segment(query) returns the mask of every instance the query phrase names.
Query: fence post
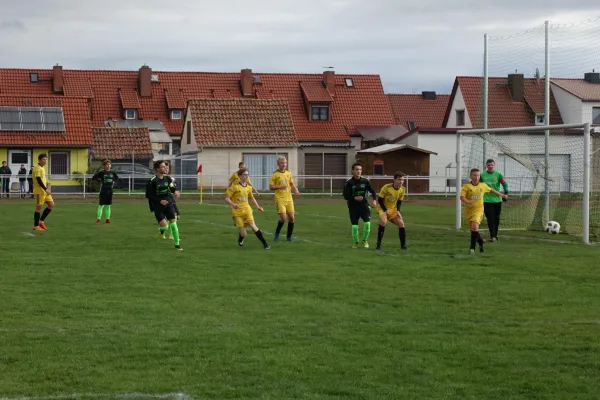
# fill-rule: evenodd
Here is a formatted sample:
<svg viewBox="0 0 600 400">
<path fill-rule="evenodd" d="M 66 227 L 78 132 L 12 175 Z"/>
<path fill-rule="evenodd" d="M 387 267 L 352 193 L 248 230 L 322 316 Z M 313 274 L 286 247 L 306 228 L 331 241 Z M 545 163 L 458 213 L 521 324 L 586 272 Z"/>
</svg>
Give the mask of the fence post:
<svg viewBox="0 0 600 400">
<path fill-rule="evenodd" d="M 131 196 L 131 190 L 132 184 L 131 175 L 128 175 L 128 195 Z"/>
<path fill-rule="evenodd" d="M 85 200 L 86 196 L 86 175 L 84 172 L 83 177 L 83 197 Z"/>
<path fill-rule="evenodd" d="M 211 174 L 211 196 L 214 196 L 214 184 L 213 177 Z"/>
<path fill-rule="evenodd" d="M 333 176 L 330 176 L 330 197 L 333 197 Z"/>
</svg>

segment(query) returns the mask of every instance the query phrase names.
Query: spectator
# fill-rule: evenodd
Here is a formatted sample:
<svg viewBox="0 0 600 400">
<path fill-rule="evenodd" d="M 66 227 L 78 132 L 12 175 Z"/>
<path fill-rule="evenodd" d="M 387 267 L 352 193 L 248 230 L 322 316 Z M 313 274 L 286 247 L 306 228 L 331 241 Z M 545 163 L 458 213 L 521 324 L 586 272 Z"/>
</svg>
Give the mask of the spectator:
<svg viewBox="0 0 600 400">
<path fill-rule="evenodd" d="M 24 165 L 22 163 L 18 173 L 20 186 L 20 198 L 25 198 L 27 193 L 26 186 L 26 179 L 27 171 Z"/>
<path fill-rule="evenodd" d="M 0 173 L 1 187 L 0 196 L 4 196 L 4 192 L 5 193 L 7 198 L 9 197 L 10 185 L 10 176 L 12 173 L 10 169 L 7 165 L 7 161 L 2 161 L 2 167 L 0 167 Z"/>
</svg>

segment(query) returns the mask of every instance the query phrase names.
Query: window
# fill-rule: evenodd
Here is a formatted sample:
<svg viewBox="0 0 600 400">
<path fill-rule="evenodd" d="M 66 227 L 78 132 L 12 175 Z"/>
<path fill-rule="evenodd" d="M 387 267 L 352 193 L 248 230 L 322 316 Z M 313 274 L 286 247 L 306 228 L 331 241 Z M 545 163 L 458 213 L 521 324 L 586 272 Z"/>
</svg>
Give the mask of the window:
<svg viewBox="0 0 600 400">
<path fill-rule="evenodd" d="M 345 83 L 346 87 L 354 87 L 353 80 L 350 78 L 345 78 Z"/>
<path fill-rule="evenodd" d="M 182 111 L 177 109 L 178 110 L 171 110 L 171 119 L 174 120 L 178 120 L 182 118 Z"/>
<path fill-rule="evenodd" d="M 192 140 L 191 141 L 192 127 L 192 123 L 191 121 L 187 121 L 186 133 L 187 139 L 187 143 L 188 145 L 191 144 Z"/>
<path fill-rule="evenodd" d="M 408 121 L 408 130 L 411 131 L 415 129 L 416 127 L 416 121 Z"/>
<path fill-rule="evenodd" d="M 329 107 L 327 106 L 312 106 L 311 110 L 312 112 L 312 121 L 325 121 L 329 120 Z"/>
<path fill-rule="evenodd" d="M 464 126 L 465 124 L 465 110 L 456 110 L 456 125 L 459 126 Z"/>
<path fill-rule="evenodd" d="M 57 179 L 66 179 L 69 173 L 69 152 L 49 152 L 49 169 L 51 178 Z"/>
<path fill-rule="evenodd" d="M 599 125 L 600 125 L 600 107 L 593 107 L 592 110 L 592 124 Z"/>
<path fill-rule="evenodd" d="M 65 132 L 63 109 L 59 107 L 0 107 L 0 130 L 17 131 L 40 131 Z"/>
<path fill-rule="evenodd" d="M 374 175 L 384 175 L 384 165 L 383 161 L 379 160 L 376 160 L 373 167 Z"/>
<path fill-rule="evenodd" d="M 137 110 L 133 109 L 126 109 L 125 112 L 125 117 L 128 121 L 129 120 L 137 119 Z"/>
<path fill-rule="evenodd" d="M 39 83 L 39 77 L 38 73 L 36 73 L 32 72 L 31 74 L 30 72 L 30 83 Z"/>
<path fill-rule="evenodd" d="M 537 113 L 535 115 L 535 125 L 544 125 L 545 123 L 545 114 L 541 114 Z"/>
</svg>

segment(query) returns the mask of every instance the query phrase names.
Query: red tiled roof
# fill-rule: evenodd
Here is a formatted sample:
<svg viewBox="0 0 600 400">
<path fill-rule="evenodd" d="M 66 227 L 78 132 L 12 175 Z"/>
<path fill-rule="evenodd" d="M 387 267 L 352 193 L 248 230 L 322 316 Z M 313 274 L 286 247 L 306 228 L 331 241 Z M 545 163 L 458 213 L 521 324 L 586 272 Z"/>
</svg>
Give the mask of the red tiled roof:
<svg viewBox="0 0 600 400">
<path fill-rule="evenodd" d="M 236 146 L 294 146 L 298 144 L 289 108 L 285 100 L 263 99 L 190 99 L 188 104 L 197 145 L 207 147 Z"/>
<path fill-rule="evenodd" d="M 25 107 L 62 107 L 65 126 L 65 132 L 23 131 L 0 131 L 0 145 L 21 146 L 26 146 L 87 147 L 92 144 L 91 123 L 89 119 L 89 108 L 87 100 L 83 98 L 69 98 L 58 96 L 53 97 L 23 96 L 6 96 L 0 95 L 0 106 Z"/>
<path fill-rule="evenodd" d="M 153 155 L 148 127 L 127 128 L 113 127 L 97 127 L 93 129 L 93 148 L 92 150 L 94 159 L 106 159 L 119 160 L 132 158 L 132 153 L 136 158 L 143 159 L 148 159 L 153 158 Z"/>
<path fill-rule="evenodd" d="M 310 102 L 325 103 L 329 103 L 333 101 L 332 97 L 328 90 L 324 87 L 322 83 L 306 82 L 301 82 L 300 85 L 302 92 L 306 99 Z"/>
<path fill-rule="evenodd" d="M 591 83 L 583 79 L 551 79 L 551 83 L 552 83 L 584 101 L 600 101 L 600 84 Z"/>
<path fill-rule="evenodd" d="M 388 94 L 387 96 L 393 113 L 397 123 L 408 129 L 408 121 L 415 121 L 417 127 L 429 127 L 434 128 L 439 127 L 443 127 L 444 118 L 450 97 L 450 95 L 441 95 L 437 94 L 435 100 L 425 100 L 422 94 Z"/>
<path fill-rule="evenodd" d="M 488 82 L 488 128 L 497 128 L 525 126 L 535 126 L 534 113 L 544 113 L 544 79 L 528 78 L 524 79 L 524 102 L 513 102 L 507 83 L 507 77 L 489 77 Z M 459 86 L 471 121 L 474 128 L 483 128 L 483 77 L 472 77 L 460 76 L 456 78 L 444 121 L 444 127 L 447 123 L 453 100 Z M 551 92 L 550 107 L 550 124 L 563 124 L 554 96 Z"/>
<path fill-rule="evenodd" d="M 309 122 L 300 83 L 313 86 L 322 85 L 323 74 L 295 74 L 259 73 L 253 72 L 252 76 L 260 76 L 261 82 L 253 85 L 258 99 L 281 99 L 287 101 L 299 141 L 349 141 L 348 133 L 353 131 L 356 125 L 386 126 L 395 124 L 379 75 L 346 75 L 336 74 L 333 90 L 335 95 L 330 110 L 330 121 Z M 161 120 L 170 134 L 181 135 L 185 120 L 170 120 L 166 90 L 169 94 L 181 92 L 185 102 L 191 98 L 241 98 L 240 73 L 174 72 L 152 71 L 159 76 L 159 81 L 151 83 L 152 97 L 137 98 L 141 107 L 138 112 L 138 118 L 148 120 Z M 65 95 L 79 95 L 91 98 L 92 126 L 103 126 L 107 119 L 122 119 L 123 111 L 118 89 L 134 91 L 138 86 L 138 71 L 74 70 L 63 69 Z M 0 69 L 0 94 L 52 96 L 51 80 L 52 70 Z M 29 83 L 29 71 L 39 72 L 42 82 L 35 84 Z M 344 85 L 344 78 L 352 78 L 355 87 L 348 88 Z"/>
<path fill-rule="evenodd" d="M 186 104 L 186 100 L 183 94 L 183 90 L 170 90 L 172 91 L 165 90 L 165 95 L 167 103 L 167 107 L 170 109 L 185 109 L 187 108 Z"/>
<path fill-rule="evenodd" d="M 136 91 L 131 89 L 119 89 L 119 95 L 121 100 L 121 104 L 124 109 L 134 109 L 139 110 L 141 107 L 138 95 Z"/>
</svg>

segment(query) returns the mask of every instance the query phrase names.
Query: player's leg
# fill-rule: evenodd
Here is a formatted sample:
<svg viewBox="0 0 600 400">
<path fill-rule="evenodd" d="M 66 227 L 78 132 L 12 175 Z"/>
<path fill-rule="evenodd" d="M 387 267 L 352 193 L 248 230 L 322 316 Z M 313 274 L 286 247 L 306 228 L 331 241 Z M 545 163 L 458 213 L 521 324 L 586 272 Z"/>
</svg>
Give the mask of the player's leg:
<svg viewBox="0 0 600 400">
<path fill-rule="evenodd" d="M 39 226 L 45 230 L 47 230 L 47 226 L 45 224 L 45 220 L 53 209 L 54 207 L 54 203 L 53 199 L 51 195 L 46 195 L 44 200 L 45 200 L 46 207 L 42 213 L 40 218 L 39 225 Z"/>
<path fill-rule="evenodd" d="M 106 223 L 109 224 L 111 223 L 111 210 L 113 195 L 113 190 L 109 189 L 106 195 L 106 199 L 105 203 L 106 207 Z"/>
<path fill-rule="evenodd" d="M 165 207 L 164 213 L 169 222 L 169 228 L 175 244 L 175 248 L 178 250 L 182 250 L 180 246 L 180 240 L 178 227 L 175 214 L 173 209 L 170 204 Z"/>
<path fill-rule="evenodd" d="M 270 247 L 266 241 L 262 233 L 253 220 L 246 220 L 247 224 L 253 231 L 258 239 L 261 243 L 265 249 L 270 249 Z"/>
<path fill-rule="evenodd" d="M 282 229 L 285 223 L 286 219 L 286 207 L 285 203 L 281 202 L 277 201 L 279 202 L 276 202 L 276 206 L 279 218 L 279 220 L 276 229 L 274 233 L 274 240 L 277 241 L 279 240 L 279 236 Z"/>
<path fill-rule="evenodd" d="M 34 216 L 34 230 L 42 231 L 44 230 L 39 224 L 41 216 L 41 209 L 45 201 L 45 194 L 37 193 L 34 196 L 36 202 Z"/>
<path fill-rule="evenodd" d="M 378 210 L 378 227 L 377 244 L 376 249 L 379 250 L 381 249 L 381 245 L 382 241 L 385 231 L 385 225 L 386 225 L 388 221 L 386 213 L 382 210 Z"/>
<path fill-rule="evenodd" d="M 158 222 L 159 228 L 159 237 L 163 239 L 166 239 L 166 233 L 169 228 L 169 224 L 163 211 L 164 206 L 160 205 L 158 205 L 152 208 L 155 215 L 156 221 Z"/>
<path fill-rule="evenodd" d="M 96 224 L 99 224 L 102 218 L 102 214 L 105 206 L 105 198 L 103 189 L 101 187 L 99 195 L 99 201 L 97 211 L 97 215 Z"/>
<path fill-rule="evenodd" d="M 401 249 L 407 249 L 406 242 L 406 234 L 405 225 L 402 216 L 398 211 L 395 216 L 391 221 L 393 223 L 399 228 L 399 236 L 401 247 Z"/>
<path fill-rule="evenodd" d="M 479 214 L 480 215 L 475 215 L 470 219 L 469 223 L 471 234 L 471 245 L 470 249 L 472 254 L 475 249 L 475 243 L 479 244 L 480 252 L 484 252 L 483 246 L 484 242 L 479 232 L 479 226 L 483 215 Z"/>
<path fill-rule="evenodd" d="M 290 201 L 286 206 L 286 211 L 288 223 L 286 238 L 287 238 L 287 241 L 293 241 L 292 236 L 294 228 L 295 220 L 295 213 L 293 201 Z"/>
<path fill-rule="evenodd" d="M 497 202 L 499 203 L 495 203 L 494 216 L 495 214 L 495 235 L 494 235 L 496 242 L 498 239 L 498 234 L 500 222 L 500 218 L 502 209 L 502 202 Z"/>
<path fill-rule="evenodd" d="M 485 202 L 484 205 L 484 214 L 487 222 L 489 234 L 490 234 L 490 239 L 493 241 L 495 237 L 495 230 L 496 232 L 495 223 L 495 210 L 494 203 Z"/>
<path fill-rule="evenodd" d="M 366 204 L 362 210 L 360 210 L 360 216 L 363 221 L 363 234 L 362 238 L 363 242 L 363 247 L 365 248 L 369 248 L 368 240 L 370 233 L 371 228 L 370 215 L 370 208 Z"/>
<path fill-rule="evenodd" d="M 358 209 L 352 206 L 349 209 L 349 214 L 351 225 L 351 233 L 353 244 L 352 248 L 358 248 L 359 238 L 359 228 L 358 224 L 359 220 L 359 214 Z"/>
</svg>

